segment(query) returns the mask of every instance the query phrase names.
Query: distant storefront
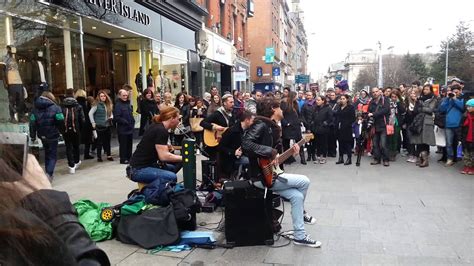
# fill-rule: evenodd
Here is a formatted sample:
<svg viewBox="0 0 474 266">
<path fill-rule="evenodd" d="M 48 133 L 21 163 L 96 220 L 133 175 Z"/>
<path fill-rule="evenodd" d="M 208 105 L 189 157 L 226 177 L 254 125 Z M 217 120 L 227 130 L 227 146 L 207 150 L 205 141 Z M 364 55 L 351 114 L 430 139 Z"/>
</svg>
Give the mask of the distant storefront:
<svg viewBox="0 0 474 266">
<path fill-rule="evenodd" d="M 85 89 L 90 96 L 95 96 L 99 90 L 106 90 L 113 97 L 124 84 L 130 84 L 134 89 L 135 101 L 139 91 L 149 87 L 158 92 L 170 91 L 174 95 L 178 92 L 190 89 L 189 53 L 196 52 L 196 31 L 200 30 L 201 13 L 187 19 L 188 23 L 183 25 L 158 12 L 133 1 L 51 0 L 26 0 L 24 1 L 8 1 L 0 6 L 0 45 L 0 63 L 3 60 L 7 45 L 14 47 L 16 60 L 23 85 L 28 92 L 27 109 L 31 109 L 35 91 L 40 84 L 47 84 L 48 89 L 59 98 L 63 97 L 67 88 Z M 0 104 L 6 102 L 4 93 L 0 93 Z M 0 114 L 0 121 L 5 119 L 4 110 Z M 171 3 L 164 3 L 159 7 L 166 8 Z"/>
</svg>

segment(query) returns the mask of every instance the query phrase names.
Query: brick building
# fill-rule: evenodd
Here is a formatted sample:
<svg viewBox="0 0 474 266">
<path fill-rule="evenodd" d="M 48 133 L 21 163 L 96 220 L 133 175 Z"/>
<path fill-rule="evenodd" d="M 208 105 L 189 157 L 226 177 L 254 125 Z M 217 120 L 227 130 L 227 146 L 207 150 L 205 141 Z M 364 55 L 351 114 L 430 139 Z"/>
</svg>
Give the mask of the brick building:
<svg viewBox="0 0 474 266">
<path fill-rule="evenodd" d="M 204 78 L 203 81 L 206 92 L 212 86 L 217 86 L 222 92 L 233 89 L 244 90 L 249 90 L 250 63 L 248 59 L 248 52 L 249 50 L 247 38 L 248 32 L 248 18 L 252 16 L 252 12 L 253 1 L 247 0 L 202 0 L 210 14 L 204 19 L 205 25 L 205 29 L 200 33 L 201 44 L 205 49 L 204 54 L 205 56 L 203 74 Z"/>
</svg>

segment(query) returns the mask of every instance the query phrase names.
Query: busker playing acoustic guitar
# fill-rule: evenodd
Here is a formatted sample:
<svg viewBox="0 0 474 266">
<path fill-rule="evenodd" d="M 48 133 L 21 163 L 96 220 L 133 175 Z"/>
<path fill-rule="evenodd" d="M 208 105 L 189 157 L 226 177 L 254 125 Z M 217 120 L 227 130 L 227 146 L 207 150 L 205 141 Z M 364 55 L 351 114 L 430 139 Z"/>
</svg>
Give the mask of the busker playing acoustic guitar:
<svg viewBox="0 0 474 266">
<path fill-rule="evenodd" d="M 256 187 L 265 188 L 263 180 L 264 174 L 259 165 L 259 158 L 273 158 L 272 165 L 279 165 L 279 160 L 276 148 L 281 142 L 281 130 L 277 123 L 284 117 L 280 108 L 280 103 L 272 97 L 269 97 L 264 99 L 257 104 L 257 115 L 252 126 L 245 132 L 242 141 L 242 148 L 245 154 L 249 155 L 250 167 L 249 171 L 251 179 Z M 278 176 L 271 187 L 274 192 L 289 200 L 291 204 L 291 209 L 293 228 L 294 244 L 312 247 L 321 247 L 321 242 L 312 239 L 305 233 L 304 224 L 315 224 L 315 219 L 304 212 L 304 203 L 306 195 L 310 182 L 306 176 L 295 174 L 283 173 Z M 295 154 L 299 153 L 299 145 L 295 144 L 292 148 Z"/>
</svg>

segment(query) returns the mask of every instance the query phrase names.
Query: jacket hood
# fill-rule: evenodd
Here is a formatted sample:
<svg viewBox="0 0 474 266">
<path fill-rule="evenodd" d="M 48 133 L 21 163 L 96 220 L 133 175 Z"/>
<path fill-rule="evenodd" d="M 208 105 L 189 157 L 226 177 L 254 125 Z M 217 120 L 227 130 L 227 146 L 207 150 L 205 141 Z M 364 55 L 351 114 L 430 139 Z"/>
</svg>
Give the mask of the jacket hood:
<svg viewBox="0 0 474 266">
<path fill-rule="evenodd" d="M 78 105 L 78 101 L 74 98 L 70 97 L 68 97 L 64 99 L 63 104 L 66 107 L 73 107 Z"/>
<path fill-rule="evenodd" d="M 55 104 L 54 102 L 47 98 L 43 96 L 40 96 L 35 102 L 35 104 L 36 108 L 41 109 L 45 109 Z"/>
</svg>

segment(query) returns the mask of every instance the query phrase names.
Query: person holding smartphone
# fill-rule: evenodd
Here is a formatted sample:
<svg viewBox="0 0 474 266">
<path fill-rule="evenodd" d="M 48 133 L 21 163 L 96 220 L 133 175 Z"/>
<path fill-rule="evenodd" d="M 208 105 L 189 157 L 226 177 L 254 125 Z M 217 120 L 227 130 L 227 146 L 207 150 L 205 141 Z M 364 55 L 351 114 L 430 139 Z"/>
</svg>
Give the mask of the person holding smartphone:
<svg viewBox="0 0 474 266">
<path fill-rule="evenodd" d="M 97 247 L 78 220 L 77 213 L 71 203 L 67 193 L 53 190 L 50 181 L 34 156 L 26 153 L 27 148 L 17 150 L 18 145 L 10 145 L 3 142 L 6 138 L 2 136 L 0 143 L 0 195 L 0 228 L 2 228 L 0 235 L 0 265 L 9 265 L 111 265 L 105 252 Z M 12 166 L 11 162 L 22 162 L 20 169 Z M 27 147 L 27 139 L 24 135 L 18 137 L 25 140 L 22 147 Z M 11 133 L 20 135 L 22 133 Z"/>
</svg>

